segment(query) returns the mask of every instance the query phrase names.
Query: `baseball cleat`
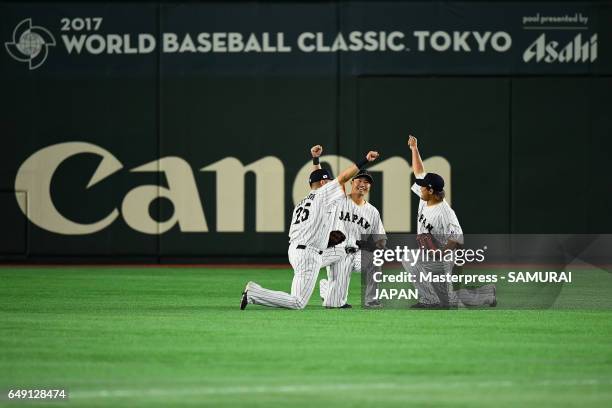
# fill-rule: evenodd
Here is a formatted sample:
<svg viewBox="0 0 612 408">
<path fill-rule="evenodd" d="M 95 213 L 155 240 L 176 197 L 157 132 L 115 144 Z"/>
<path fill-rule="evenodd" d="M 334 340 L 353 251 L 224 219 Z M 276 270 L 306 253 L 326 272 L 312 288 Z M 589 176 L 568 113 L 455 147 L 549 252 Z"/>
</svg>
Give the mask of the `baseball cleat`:
<svg viewBox="0 0 612 408">
<path fill-rule="evenodd" d="M 246 286 L 242 294 L 240 305 L 240 310 L 244 310 L 247 307 L 248 303 L 248 299 L 247 295 L 249 282 Z"/>
<path fill-rule="evenodd" d="M 442 306 L 438 303 L 430 304 L 419 303 L 416 303 L 409 307 L 412 309 L 440 309 L 441 307 Z"/>
<path fill-rule="evenodd" d="M 352 305 L 347 303 L 339 307 L 326 306 L 326 309 L 348 309 L 352 308 Z"/>
<path fill-rule="evenodd" d="M 383 306 L 381 302 L 377 300 L 373 300 L 375 301 L 366 302 L 365 305 L 366 308 L 376 309 L 379 308 L 383 308 Z"/>
<path fill-rule="evenodd" d="M 495 285 L 494 287 L 493 285 L 493 301 L 488 305 L 493 308 L 497 306 L 496 289 Z"/>
</svg>

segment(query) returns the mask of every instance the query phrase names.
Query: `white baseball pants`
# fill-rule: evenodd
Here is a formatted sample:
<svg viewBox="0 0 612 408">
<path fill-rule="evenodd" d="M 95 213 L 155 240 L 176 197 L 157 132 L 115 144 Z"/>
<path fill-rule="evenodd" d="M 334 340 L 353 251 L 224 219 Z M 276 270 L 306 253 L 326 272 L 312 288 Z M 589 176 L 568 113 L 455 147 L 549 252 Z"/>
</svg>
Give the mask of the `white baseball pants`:
<svg viewBox="0 0 612 408">
<path fill-rule="evenodd" d="M 288 251 L 288 255 L 290 263 L 294 271 L 294 276 L 291 288 L 291 293 L 266 289 L 255 283 L 250 283 L 247 287 L 247 299 L 249 303 L 273 307 L 293 309 L 302 309 L 306 307 L 315 288 L 319 271 L 323 262 L 323 257 L 318 250 L 308 247 L 304 249 L 297 249 L 298 244 L 291 244 Z"/>
</svg>

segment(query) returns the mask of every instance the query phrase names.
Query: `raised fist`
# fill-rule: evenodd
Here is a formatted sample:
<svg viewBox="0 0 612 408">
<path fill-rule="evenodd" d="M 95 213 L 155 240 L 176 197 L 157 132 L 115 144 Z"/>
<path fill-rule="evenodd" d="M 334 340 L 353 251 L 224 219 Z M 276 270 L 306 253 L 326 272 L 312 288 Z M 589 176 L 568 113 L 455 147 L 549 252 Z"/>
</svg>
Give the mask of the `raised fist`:
<svg viewBox="0 0 612 408">
<path fill-rule="evenodd" d="M 374 161 L 375 160 L 379 157 L 379 153 L 375 151 L 369 151 L 366 156 L 366 159 L 370 162 Z"/>
<path fill-rule="evenodd" d="M 311 153 L 313 158 L 320 157 L 323 151 L 323 147 L 320 145 L 316 145 L 311 148 Z"/>
<path fill-rule="evenodd" d="M 417 147 L 417 138 L 411 135 L 409 135 L 408 142 L 408 146 L 411 148 L 409 149 L 413 149 Z"/>
</svg>

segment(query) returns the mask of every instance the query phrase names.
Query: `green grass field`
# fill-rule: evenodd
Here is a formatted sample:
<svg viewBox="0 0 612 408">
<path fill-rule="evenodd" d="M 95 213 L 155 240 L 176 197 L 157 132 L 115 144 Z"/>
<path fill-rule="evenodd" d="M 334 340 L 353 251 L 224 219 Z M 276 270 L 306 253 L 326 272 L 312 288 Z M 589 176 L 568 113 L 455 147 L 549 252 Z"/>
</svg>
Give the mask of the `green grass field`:
<svg viewBox="0 0 612 408">
<path fill-rule="evenodd" d="M 89 407 L 210 406 L 289 407 L 397 407 L 414 406 L 437 407 L 612 407 L 612 311 L 518 311 L 495 309 L 447 311 L 367 310 L 327 310 L 318 305 L 316 295 L 305 311 L 274 310 L 250 305 L 245 312 L 238 310 L 239 295 L 248 279 L 272 288 L 288 290 L 292 274 L 290 270 L 167 268 L 14 268 L 0 268 L 0 389 L 68 387 L 71 399 L 50 405 Z M 359 305 L 359 278 L 353 281 L 350 302 Z M 1 401 L 4 406 L 46 406 L 51 404 Z"/>
</svg>

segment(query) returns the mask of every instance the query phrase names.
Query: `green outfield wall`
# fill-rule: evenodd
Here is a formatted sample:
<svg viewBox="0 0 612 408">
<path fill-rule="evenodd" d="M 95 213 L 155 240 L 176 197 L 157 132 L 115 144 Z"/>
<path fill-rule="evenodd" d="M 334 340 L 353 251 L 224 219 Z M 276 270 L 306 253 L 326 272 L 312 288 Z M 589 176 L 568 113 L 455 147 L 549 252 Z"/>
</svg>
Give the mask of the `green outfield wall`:
<svg viewBox="0 0 612 408">
<path fill-rule="evenodd" d="M 426 168 L 447 178 L 447 196 L 467 233 L 611 233 L 612 188 L 609 166 L 612 154 L 612 6 L 606 2 L 528 2 L 506 3 L 459 2 L 85 3 L 0 3 L 0 88 L 0 125 L 3 147 L 0 151 L 0 257 L 2 261 L 84 261 L 201 262 L 285 259 L 288 227 L 294 203 L 306 193 L 310 145 L 324 145 L 324 163 L 336 173 L 371 148 L 381 151 L 381 160 L 370 168 L 376 180 L 369 200 L 380 209 L 387 232 L 413 233 L 417 202 L 410 192 L 412 174 L 406 140 L 410 132 L 418 137 Z"/>
</svg>

